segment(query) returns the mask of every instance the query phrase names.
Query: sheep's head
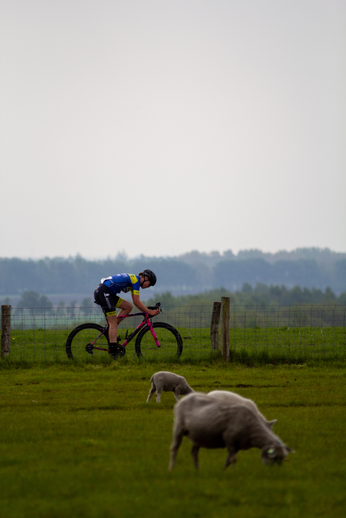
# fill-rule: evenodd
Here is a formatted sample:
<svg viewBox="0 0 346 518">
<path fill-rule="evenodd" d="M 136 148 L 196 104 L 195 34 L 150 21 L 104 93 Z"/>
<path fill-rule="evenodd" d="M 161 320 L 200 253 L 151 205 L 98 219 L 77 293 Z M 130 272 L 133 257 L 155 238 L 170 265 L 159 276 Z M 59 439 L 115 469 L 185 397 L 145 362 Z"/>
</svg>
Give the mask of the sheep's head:
<svg viewBox="0 0 346 518">
<path fill-rule="evenodd" d="M 267 424 L 268 428 L 272 429 L 274 424 L 277 422 L 277 419 L 271 421 L 267 421 Z"/>
<path fill-rule="evenodd" d="M 289 452 L 294 452 L 290 448 L 283 444 L 279 445 L 275 445 L 269 446 L 264 447 L 261 452 L 261 457 L 264 464 L 269 465 L 278 464 L 280 465 L 285 458 Z"/>
</svg>

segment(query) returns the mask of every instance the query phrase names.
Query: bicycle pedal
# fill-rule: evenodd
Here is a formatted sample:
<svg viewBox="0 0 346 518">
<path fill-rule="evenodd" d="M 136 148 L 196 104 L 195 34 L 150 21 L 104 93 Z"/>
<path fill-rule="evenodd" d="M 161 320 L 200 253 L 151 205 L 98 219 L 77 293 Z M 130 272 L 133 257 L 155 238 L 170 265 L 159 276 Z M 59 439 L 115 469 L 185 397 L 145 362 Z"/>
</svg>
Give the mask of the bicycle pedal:
<svg viewBox="0 0 346 518">
<path fill-rule="evenodd" d="M 89 344 L 87 344 L 85 348 L 86 352 L 92 355 L 93 355 L 93 346 L 90 342 Z"/>
<path fill-rule="evenodd" d="M 125 347 L 120 344 L 119 343 L 116 349 L 116 354 L 120 357 L 125 355 L 126 351 Z"/>
<path fill-rule="evenodd" d="M 120 344 L 115 345 L 111 346 L 109 352 L 113 359 L 118 359 L 125 355 L 126 351 L 125 347 Z"/>
</svg>

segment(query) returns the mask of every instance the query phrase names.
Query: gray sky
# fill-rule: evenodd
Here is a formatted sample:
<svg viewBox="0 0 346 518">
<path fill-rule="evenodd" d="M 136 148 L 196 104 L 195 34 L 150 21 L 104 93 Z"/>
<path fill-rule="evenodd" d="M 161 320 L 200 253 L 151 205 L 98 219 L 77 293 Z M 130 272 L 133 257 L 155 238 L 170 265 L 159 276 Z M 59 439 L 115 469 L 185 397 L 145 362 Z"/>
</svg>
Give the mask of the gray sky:
<svg viewBox="0 0 346 518">
<path fill-rule="evenodd" d="M 1 37 L 0 232 L 0 257 L 65 257 L 79 253 L 86 258 L 102 258 L 124 252 L 130 255 L 172 256 L 193 250 L 204 252 L 258 248 L 267 252 L 314 246 L 346 252 L 346 159 L 345 148 L 346 126 L 346 4 L 343 0 L 0 0 Z"/>
</svg>

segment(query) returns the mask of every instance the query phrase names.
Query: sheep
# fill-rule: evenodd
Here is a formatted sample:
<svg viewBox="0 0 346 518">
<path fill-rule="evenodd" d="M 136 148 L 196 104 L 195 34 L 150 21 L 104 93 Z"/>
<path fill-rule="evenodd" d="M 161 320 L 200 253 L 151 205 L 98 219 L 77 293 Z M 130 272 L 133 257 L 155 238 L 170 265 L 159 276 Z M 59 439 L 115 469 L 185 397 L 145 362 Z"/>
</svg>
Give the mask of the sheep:
<svg viewBox="0 0 346 518">
<path fill-rule="evenodd" d="M 218 398 L 227 402 L 243 404 L 249 408 L 255 413 L 257 413 L 260 418 L 264 423 L 264 424 L 270 428 L 278 421 L 276 419 L 271 421 L 267 421 L 265 417 L 262 415 L 257 406 L 252 400 L 244 397 L 236 393 L 229 391 L 219 390 L 215 390 L 208 393 L 208 395 Z"/>
<path fill-rule="evenodd" d="M 188 394 L 194 392 L 194 391 L 187 383 L 184 377 L 171 372 L 164 371 L 160 371 L 152 375 L 150 381 L 152 385 L 147 398 L 147 404 L 149 402 L 153 394 L 156 392 L 156 402 L 159 403 L 161 402 L 161 395 L 162 391 L 171 391 L 173 392 L 177 402 L 179 401 L 179 396 Z"/>
<path fill-rule="evenodd" d="M 264 424 L 262 419 L 252 410 L 244 404 L 225 402 L 204 393 L 195 392 L 186 396 L 174 406 L 174 413 L 173 436 L 170 448 L 170 457 L 169 470 L 173 469 L 177 453 L 184 435 L 188 437 L 193 444 L 191 452 L 195 468 L 199 469 L 198 453 L 200 448 L 227 448 L 228 452 L 224 467 L 226 468 L 231 464 L 235 465 L 237 452 L 255 447 L 261 449 L 261 457 L 264 464 L 280 464 L 292 450 L 287 446 Z"/>
</svg>

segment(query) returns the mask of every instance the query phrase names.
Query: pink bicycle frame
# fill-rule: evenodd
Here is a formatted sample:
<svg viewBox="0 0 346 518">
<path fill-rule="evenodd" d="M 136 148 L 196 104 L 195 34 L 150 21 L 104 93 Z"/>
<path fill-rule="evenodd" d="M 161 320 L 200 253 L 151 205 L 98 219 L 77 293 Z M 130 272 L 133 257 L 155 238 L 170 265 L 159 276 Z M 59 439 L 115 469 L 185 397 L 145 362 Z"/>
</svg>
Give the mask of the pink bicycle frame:
<svg viewBox="0 0 346 518">
<path fill-rule="evenodd" d="M 118 318 L 122 319 L 137 316 L 144 315 L 144 319 L 136 328 L 125 340 L 121 345 L 126 346 L 138 333 L 146 324 L 148 326 L 158 348 L 162 346 L 161 345 L 154 330 L 149 314 L 144 312 L 134 313 L 118 317 Z M 97 341 L 107 330 L 109 325 L 107 320 L 107 324 L 102 331 L 91 344 L 93 348 L 99 350 L 108 351 L 108 349 L 102 348 L 94 345 Z"/>
<path fill-rule="evenodd" d="M 142 313 L 136 313 L 119 317 L 117 318 L 122 318 L 122 319 L 133 316 L 145 315 L 144 319 L 137 327 L 128 337 L 123 343 L 124 348 L 140 330 L 140 329 L 146 325 L 148 325 L 148 326 L 155 341 L 157 345 L 157 348 L 161 346 L 152 325 L 150 318 L 150 316 L 146 313 L 140 312 Z"/>
</svg>

